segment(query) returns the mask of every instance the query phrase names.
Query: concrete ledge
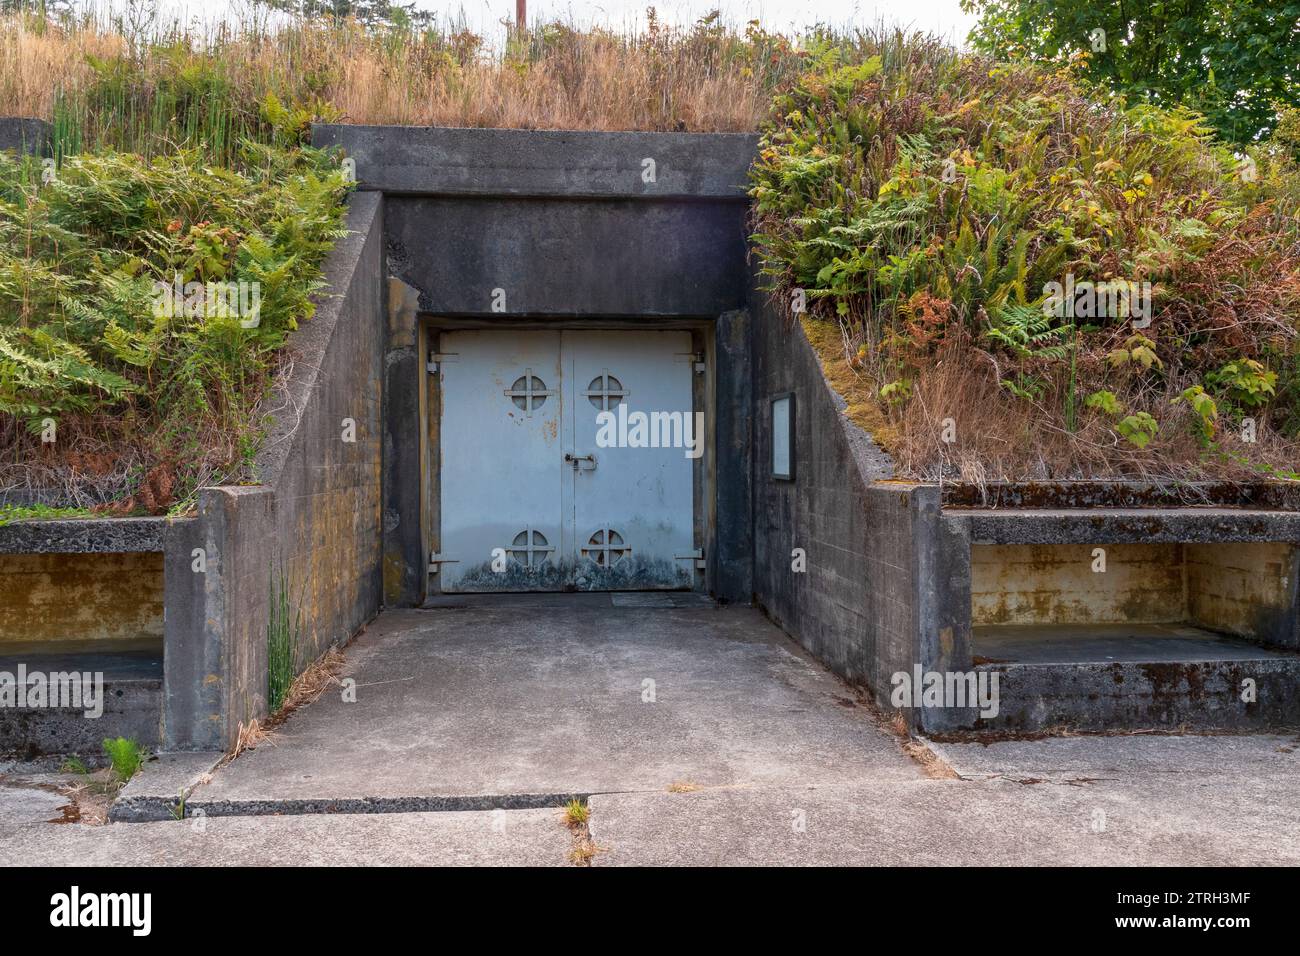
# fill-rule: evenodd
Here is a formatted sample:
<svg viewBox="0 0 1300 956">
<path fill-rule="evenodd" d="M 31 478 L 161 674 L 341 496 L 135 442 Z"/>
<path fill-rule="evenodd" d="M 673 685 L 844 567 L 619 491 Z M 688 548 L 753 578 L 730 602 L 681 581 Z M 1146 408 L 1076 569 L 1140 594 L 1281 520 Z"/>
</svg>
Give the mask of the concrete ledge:
<svg viewBox="0 0 1300 956">
<path fill-rule="evenodd" d="M 168 521 L 165 517 L 140 518 L 64 519 L 18 521 L 0 526 L 0 553 L 12 554 L 161 552 Z"/>
<path fill-rule="evenodd" d="M 1116 509 L 1085 509 L 966 511 L 945 508 L 943 515 L 946 524 L 967 527 L 971 544 L 1054 544 L 1300 542 L 1300 512 L 1228 508 Z"/>
<path fill-rule="evenodd" d="M 1102 481 L 1065 481 L 993 482 L 983 484 L 945 484 L 942 489 L 944 507 L 1025 509 L 1128 508 L 1209 506 L 1252 508 L 1264 510 L 1300 510 L 1300 483 L 1272 481 L 1252 482 L 1157 482 L 1124 480 Z"/>
<path fill-rule="evenodd" d="M 42 119 L 18 117 L 20 118 L 0 118 L 0 150 L 15 150 L 20 153 L 40 154 L 48 149 L 53 127 Z"/>
<path fill-rule="evenodd" d="M 1199 730 L 1269 730 L 1300 725 L 1300 656 L 1259 660 L 1098 663 L 981 665 L 977 670 L 999 672 L 999 713 L 995 718 L 977 719 L 974 732 L 1033 733 L 1065 727 L 1080 731 L 1193 727 Z M 1254 680 L 1257 700 L 1248 704 L 1241 700 L 1243 681 Z"/>
<path fill-rule="evenodd" d="M 313 145 L 320 147 L 340 146 L 355 162 L 360 186 L 394 195 L 592 198 L 635 198 L 661 200 L 700 199 L 747 202 L 748 170 L 756 153 L 758 137 L 750 134 L 565 131 L 388 126 L 314 125 Z M 648 160 L 653 161 L 654 181 L 646 183 Z"/>
<path fill-rule="evenodd" d="M 195 753 L 164 753 L 145 763 L 141 770 L 119 793 L 109 812 L 110 822 L 148 822 L 176 819 L 183 815 L 184 803 L 195 788 L 199 786 L 222 759 L 224 754 L 216 752 L 199 752 Z"/>
</svg>

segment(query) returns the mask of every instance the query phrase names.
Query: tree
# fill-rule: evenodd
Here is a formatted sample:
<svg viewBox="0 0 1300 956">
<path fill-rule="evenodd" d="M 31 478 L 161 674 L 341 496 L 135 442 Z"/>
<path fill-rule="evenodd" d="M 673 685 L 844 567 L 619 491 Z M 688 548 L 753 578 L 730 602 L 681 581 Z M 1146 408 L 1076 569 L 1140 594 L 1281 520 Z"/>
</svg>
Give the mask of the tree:
<svg viewBox="0 0 1300 956">
<path fill-rule="evenodd" d="M 1225 140 L 1244 145 L 1270 133 L 1276 123 L 1280 107 L 1300 105 L 1300 0 L 962 0 L 963 9 L 980 17 L 969 39 L 976 49 L 1002 59 L 1027 58 L 1051 62 L 1079 61 L 1083 75 L 1132 100 L 1145 100 L 1164 106 L 1185 105 L 1202 112 Z"/>
<path fill-rule="evenodd" d="M 424 28 L 433 24 L 435 17 L 433 13 L 416 9 L 414 3 L 395 3 L 390 0 L 264 0 L 268 6 L 309 19 L 327 18 L 337 20 L 352 18 L 368 26 L 390 26 L 402 28 Z"/>
</svg>

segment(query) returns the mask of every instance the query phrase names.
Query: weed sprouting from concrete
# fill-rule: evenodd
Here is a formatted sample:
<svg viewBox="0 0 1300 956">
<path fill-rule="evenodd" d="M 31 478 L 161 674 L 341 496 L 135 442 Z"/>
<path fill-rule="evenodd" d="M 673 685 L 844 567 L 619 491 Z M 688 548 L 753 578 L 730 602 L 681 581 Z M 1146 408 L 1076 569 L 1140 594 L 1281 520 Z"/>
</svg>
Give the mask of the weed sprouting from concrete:
<svg viewBox="0 0 1300 956">
<path fill-rule="evenodd" d="M 129 781 L 140 768 L 145 757 L 144 751 L 140 744 L 133 739 L 118 737 L 116 738 L 105 738 L 102 743 L 103 748 L 109 759 L 114 776 L 121 782 Z"/>
<path fill-rule="evenodd" d="M 571 829 L 587 826 L 590 812 L 588 807 L 582 800 L 574 799 L 568 802 L 565 807 L 565 823 Z"/>
<path fill-rule="evenodd" d="M 589 828 L 590 808 L 584 800 L 575 797 L 565 805 L 563 813 L 563 823 L 572 832 L 574 839 L 574 845 L 569 857 L 571 863 L 578 866 L 589 866 L 592 858 L 603 850 L 592 840 Z"/>
<path fill-rule="evenodd" d="M 81 775 L 88 775 L 90 771 L 86 764 L 79 758 L 75 756 L 70 756 L 65 759 L 60 767 L 60 772 L 65 773 L 71 773 Z"/>
<path fill-rule="evenodd" d="M 301 632 L 301 605 L 295 611 L 291 609 L 286 577 L 282 569 L 278 575 L 272 574 L 270 585 L 270 612 L 267 629 L 268 673 L 268 703 L 271 713 L 277 712 L 286 701 L 296 673 L 296 661 Z"/>
</svg>

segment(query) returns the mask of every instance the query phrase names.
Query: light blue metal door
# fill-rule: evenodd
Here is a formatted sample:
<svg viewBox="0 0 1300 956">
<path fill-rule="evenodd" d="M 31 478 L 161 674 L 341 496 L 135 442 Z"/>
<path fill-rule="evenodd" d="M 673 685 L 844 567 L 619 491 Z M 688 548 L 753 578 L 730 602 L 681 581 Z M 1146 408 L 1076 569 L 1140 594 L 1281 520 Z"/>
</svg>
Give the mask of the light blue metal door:
<svg viewBox="0 0 1300 956">
<path fill-rule="evenodd" d="M 692 401 L 694 366 L 689 333 L 658 331 L 473 331 L 441 333 L 436 370 L 440 392 L 440 546 L 430 559 L 443 591 L 611 590 L 691 587 L 695 571 L 693 500 L 694 467 L 705 441 Z"/>
</svg>

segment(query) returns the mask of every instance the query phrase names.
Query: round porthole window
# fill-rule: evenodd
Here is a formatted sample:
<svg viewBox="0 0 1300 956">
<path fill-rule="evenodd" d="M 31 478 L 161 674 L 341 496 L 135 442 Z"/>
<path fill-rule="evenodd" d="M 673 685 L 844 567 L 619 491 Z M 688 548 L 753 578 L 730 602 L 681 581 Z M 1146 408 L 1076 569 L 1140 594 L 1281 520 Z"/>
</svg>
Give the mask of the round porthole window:
<svg viewBox="0 0 1300 956">
<path fill-rule="evenodd" d="M 520 532 L 514 537 L 511 547 L 507 549 L 508 555 L 521 565 L 530 570 L 540 567 L 549 557 L 554 548 L 550 546 L 546 537 L 539 531 L 530 528 Z"/>
<path fill-rule="evenodd" d="M 527 412 L 535 410 L 544 405 L 548 397 L 552 392 L 539 377 L 533 374 L 531 369 L 526 369 L 525 374 L 516 379 L 512 386 L 505 394 L 511 398 L 516 407 Z"/>
<path fill-rule="evenodd" d="M 602 410 L 609 410 L 617 407 L 628 392 L 617 378 L 606 371 L 592 380 L 587 389 L 584 393 L 595 408 Z"/>
<path fill-rule="evenodd" d="M 621 560 L 630 553 L 631 549 L 620 534 L 612 528 L 601 528 L 592 534 L 587 545 L 582 548 L 583 553 L 597 565 L 601 567 L 609 567 Z"/>
</svg>

